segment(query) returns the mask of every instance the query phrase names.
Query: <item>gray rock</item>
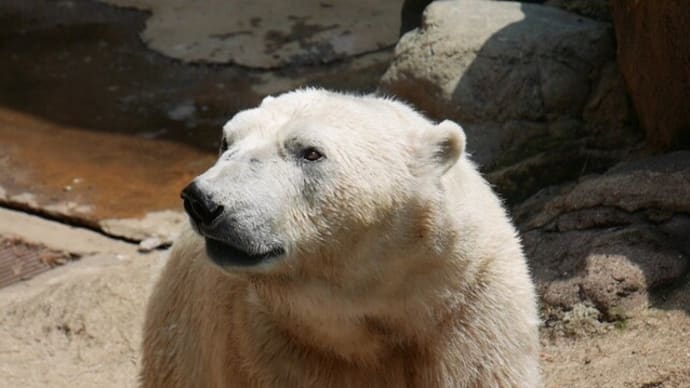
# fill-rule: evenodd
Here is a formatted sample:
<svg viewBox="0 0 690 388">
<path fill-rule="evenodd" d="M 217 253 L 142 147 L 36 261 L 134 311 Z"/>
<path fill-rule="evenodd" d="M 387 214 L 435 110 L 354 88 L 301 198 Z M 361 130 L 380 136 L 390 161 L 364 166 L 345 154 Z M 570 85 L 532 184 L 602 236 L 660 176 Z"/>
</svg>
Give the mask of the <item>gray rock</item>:
<svg viewBox="0 0 690 388">
<path fill-rule="evenodd" d="M 611 20 L 611 14 L 609 8 L 609 0 L 547 0 L 544 4 L 560 8 L 585 16 L 595 19 L 609 21 Z"/>
<path fill-rule="evenodd" d="M 634 315 L 651 303 L 653 292 L 676 283 L 688 273 L 690 254 L 690 165 L 690 152 L 684 151 L 621 164 L 601 175 L 588 177 L 576 184 L 565 187 L 558 193 L 550 192 L 537 195 L 513 210 L 523 232 L 525 248 L 544 303 L 550 311 L 568 311 L 583 303 L 597 308 L 605 319 L 615 319 Z"/>
<path fill-rule="evenodd" d="M 529 232 L 524 236 L 539 291 L 545 304 L 569 310 L 579 303 L 588 302 L 600 310 L 603 316 L 610 319 L 633 315 L 641 309 L 648 306 L 650 293 L 654 290 L 671 284 L 681 278 L 688 270 L 688 257 L 672 247 L 662 232 L 650 225 L 633 225 L 620 228 L 615 227 L 558 233 Z"/>
<path fill-rule="evenodd" d="M 593 178 L 585 178 L 579 184 L 545 203 L 539 212 L 529 215 L 520 207 L 516 209 L 515 217 L 523 221 L 524 227 L 528 229 L 547 227 L 564 216 L 572 217 L 575 212 L 592 212 L 592 209 L 601 209 L 612 208 L 630 215 L 642 210 L 650 210 L 690 214 L 690 152 L 686 151 L 677 152 L 621 164 L 616 166 L 600 176 Z M 652 222 L 656 216 L 652 215 Z"/>
<path fill-rule="evenodd" d="M 159 246 L 170 245 L 181 229 L 186 217 L 185 213 L 174 211 L 167 210 L 147 213 L 143 218 L 111 219 L 107 219 L 99 222 L 97 226 L 107 234 L 123 238 L 134 241 L 145 242 L 145 247 L 155 242 L 159 243 L 154 248 Z"/>
<path fill-rule="evenodd" d="M 380 50 L 395 44 L 399 29 L 398 18 L 400 6 L 400 0 L 365 1 L 361 0 L 290 1 L 255 0 L 251 1 L 222 0 L 100 0 L 110 4 L 150 11 L 151 15 L 141 36 L 143 42 L 151 48 L 167 56 L 187 62 L 231 63 L 254 68 L 268 69 L 292 65 L 317 64 L 327 63 Z"/>
<path fill-rule="evenodd" d="M 143 253 L 147 253 L 152 251 L 158 248 L 166 245 L 166 243 L 157 237 L 151 237 L 141 241 L 138 246 L 138 251 Z"/>
<path fill-rule="evenodd" d="M 395 58 L 379 84 L 380 91 L 401 97 L 436 119 L 452 118 L 463 126 L 468 136 L 468 149 L 485 172 L 495 172 L 490 178 L 509 199 L 521 199 L 547 184 L 558 183 L 580 174 L 583 170 L 600 171 L 618 160 L 618 155 L 596 154 L 588 150 L 613 145 L 620 148 L 638 140 L 639 136 L 629 128 L 630 112 L 622 80 L 615 64 L 615 45 L 611 26 L 551 7 L 532 4 L 475 0 L 434 1 L 425 10 L 422 26 L 404 35 L 396 47 Z M 524 184 L 523 176 L 533 176 L 533 184 Z M 526 161 L 519 168 L 512 167 Z"/>
</svg>

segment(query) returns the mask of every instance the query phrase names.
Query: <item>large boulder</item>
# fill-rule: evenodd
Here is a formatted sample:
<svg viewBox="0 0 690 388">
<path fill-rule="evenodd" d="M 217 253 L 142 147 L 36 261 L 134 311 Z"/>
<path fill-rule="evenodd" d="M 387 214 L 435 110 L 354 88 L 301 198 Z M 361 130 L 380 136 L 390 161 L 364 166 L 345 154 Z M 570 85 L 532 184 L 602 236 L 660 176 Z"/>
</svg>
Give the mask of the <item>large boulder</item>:
<svg viewBox="0 0 690 388">
<path fill-rule="evenodd" d="M 625 146 L 638 140 L 630 129 L 630 113 L 622 79 L 615 64 L 615 48 L 611 26 L 554 8 L 535 4 L 474 0 L 434 1 L 425 10 L 421 27 L 404 35 L 397 45 L 394 60 L 380 82 L 380 90 L 411 102 L 434 118 L 452 118 L 463 125 L 468 134 L 468 148 L 485 172 L 494 172 L 489 177 L 510 200 L 523 199 L 544 185 L 557 183 L 573 177 L 587 169 L 597 171 L 609 166 L 619 156 L 591 151 Z M 529 175 L 531 182 L 523 181 Z"/>
<path fill-rule="evenodd" d="M 187 62 L 234 64 L 256 69 L 274 69 L 284 67 L 330 63 L 382 50 L 394 45 L 398 35 L 398 18 L 395 11 L 399 6 L 399 0 L 339 0 L 317 1 L 231 0 L 100 0 L 113 5 L 135 8 L 148 11 L 151 15 L 141 36 L 142 41 L 150 48 L 164 55 Z"/>
<path fill-rule="evenodd" d="M 612 10 L 618 44 L 618 61 L 628 87 L 642 127 L 646 130 L 648 143 L 657 149 L 682 148 L 690 147 L 690 3 L 686 0 L 647 1 L 611 0 Z"/>
<path fill-rule="evenodd" d="M 513 210 L 523 234 L 525 248 L 545 306 L 547 322 L 551 315 L 566 312 L 583 305 L 595 308 L 602 319 L 617 319 L 632 316 L 652 303 L 654 292 L 676 283 L 687 274 L 690 256 L 690 152 L 679 152 L 618 165 L 602 175 L 583 178 L 580 182 L 556 189 L 557 193 L 545 191 L 536 195 Z"/>
<path fill-rule="evenodd" d="M 598 20 L 611 21 L 611 16 L 609 8 L 609 0 L 545 0 L 544 4 L 560 8 L 585 16 Z"/>
<path fill-rule="evenodd" d="M 609 0 L 523 0 L 522 3 L 538 3 L 560 8 L 575 13 L 598 20 L 610 21 L 611 17 L 609 8 Z M 401 12 L 401 35 L 421 25 L 422 14 L 424 10 L 433 0 L 404 0 Z"/>
</svg>

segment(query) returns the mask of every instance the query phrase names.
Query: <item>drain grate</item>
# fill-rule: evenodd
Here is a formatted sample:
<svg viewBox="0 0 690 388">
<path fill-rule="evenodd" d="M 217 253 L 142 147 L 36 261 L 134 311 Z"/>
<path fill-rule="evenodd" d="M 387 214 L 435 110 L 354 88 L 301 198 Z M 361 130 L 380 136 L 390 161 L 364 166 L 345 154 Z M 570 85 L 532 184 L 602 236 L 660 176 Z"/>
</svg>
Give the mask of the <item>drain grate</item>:
<svg viewBox="0 0 690 388">
<path fill-rule="evenodd" d="M 68 253 L 52 250 L 42 245 L 30 243 L 17 238 L 6 238 L 0 237 L 0 288 L 4 287 L 17 282 L 28 279 L 38 274 L 46 271 L 56 266 L 61 265 L 70 260 L 77 257 Z"/>
</svg>

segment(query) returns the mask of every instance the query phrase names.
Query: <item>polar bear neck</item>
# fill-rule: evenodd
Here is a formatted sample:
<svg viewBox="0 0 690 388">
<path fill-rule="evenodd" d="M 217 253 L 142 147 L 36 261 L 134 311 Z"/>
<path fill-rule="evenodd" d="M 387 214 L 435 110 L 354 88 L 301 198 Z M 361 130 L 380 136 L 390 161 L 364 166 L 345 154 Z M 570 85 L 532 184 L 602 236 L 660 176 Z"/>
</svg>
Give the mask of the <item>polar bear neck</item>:
<svg viewBox="0 0 690 388">
<path fill-rule="evenodd" d="M 342 360 L 350 363 L 372 365 L 383 363 L 388 355 L 401 349 L 422 349 L 431 341 L 432 333 L 439 334 L 431 326 L 416 327 L 409 316 L 405 317 L 389 315 L 384 310 L 368 315 L 355 309 L 354 303 L 328 296 L 329 308 L 325 308 L 318 299 L 311 296 L 308 300 L 300 295 L 309 293 L 309 287 L 281 292 L 284 298 L 293 301 L 281 303 L 268 302 L 265 294 L 268 290 L 251 287 L 247 289 L 246 322 L 251 322 L 248 332 L 254 332 L 257 338 L 264 336 L 268 330 L 284 339 L 285 343 L 304 352 Z M 418 321 L 428 323 L 439 319 L 422 317 L 417 313 Z M 428 311 L 423 313 L 432 314 Z"/>
<path fill-rule="evenodd" d="M 443 331 L 450 318 L 457 310 L 459 301 L 451 297 L 458 294 L 457 290 L 448 289 L 449 283 L 438 277 L 458 278 L 460 272 L 468 269 L 449 265 L 447 260 L 434 261 L 430 258 L 424 266 L 412 272 L 416 275 L 402 278 L 400 284 L 381 289 L 368 290 L 366 294 L 357 294 L 336 288 L 319 280 L 303 280 L 298 282 L 269 280 L 253 280 L 246 289 L 243 312 L 248 332 L 255 331 L 257 339 L 264 336 L 267 330 L 283 337 L 288 345 L 349 362 L 370 365 L 381 363 L 392 353 L 400 353 L 401 349 L 418 352 L 428 352 L 436 346 L 435 341 L 443 336 Z M 451 284 L 454 289 L 468 286 Z"/>
</svg>

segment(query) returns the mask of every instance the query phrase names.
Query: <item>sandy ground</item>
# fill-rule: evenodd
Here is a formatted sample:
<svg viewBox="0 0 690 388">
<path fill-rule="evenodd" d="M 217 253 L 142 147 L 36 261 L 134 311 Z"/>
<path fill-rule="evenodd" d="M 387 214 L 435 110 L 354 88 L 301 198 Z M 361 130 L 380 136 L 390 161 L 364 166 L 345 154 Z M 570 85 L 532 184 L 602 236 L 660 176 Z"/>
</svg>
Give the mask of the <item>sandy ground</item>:
<svg viewBox="0 0 690 388">
<path fill-rule="evenodd" d="M 27 241 L 38 242 L 54 249 L 71 251 L 83 255 L 82 259 L 47 272 L 32 279 L 0 290 L 0 372 L 5 387 L 130 387 L 136 385 L 136 375 L 144 307 L 156 268 L 160 267 L 165 252 L 155 252 L 145 255 L 139 254 L 134 245 L 110 239 L 93 232 L 44 220 L 37 217 L 0 209 L 0 235 L 18 237 Z"/>
<path fill-rule="evenodd" d="M 157 251 L 147 254 L 138 253 L 134 245 L 110 239 L 93 232 L 64 225 L 21 213 L 0 209 L 0 235 L 19 237 L 27 241 L 38 242 L 52 248 L 81 253 L 83 258 L 29 280 L 0 290 L 0 371 L 5 387 L 131 387 L 136 385 L 142 322 L 146 299 L 154 280 L 166 257 L 167 251 Z M 565 336 L 544 332 L 542 360 L 546 387 L 690 387 L 690 285 L 686 284 L 671 292 L 638 317 L 618 324 L 601 324 L 591 334 Z"/>
</svg>

